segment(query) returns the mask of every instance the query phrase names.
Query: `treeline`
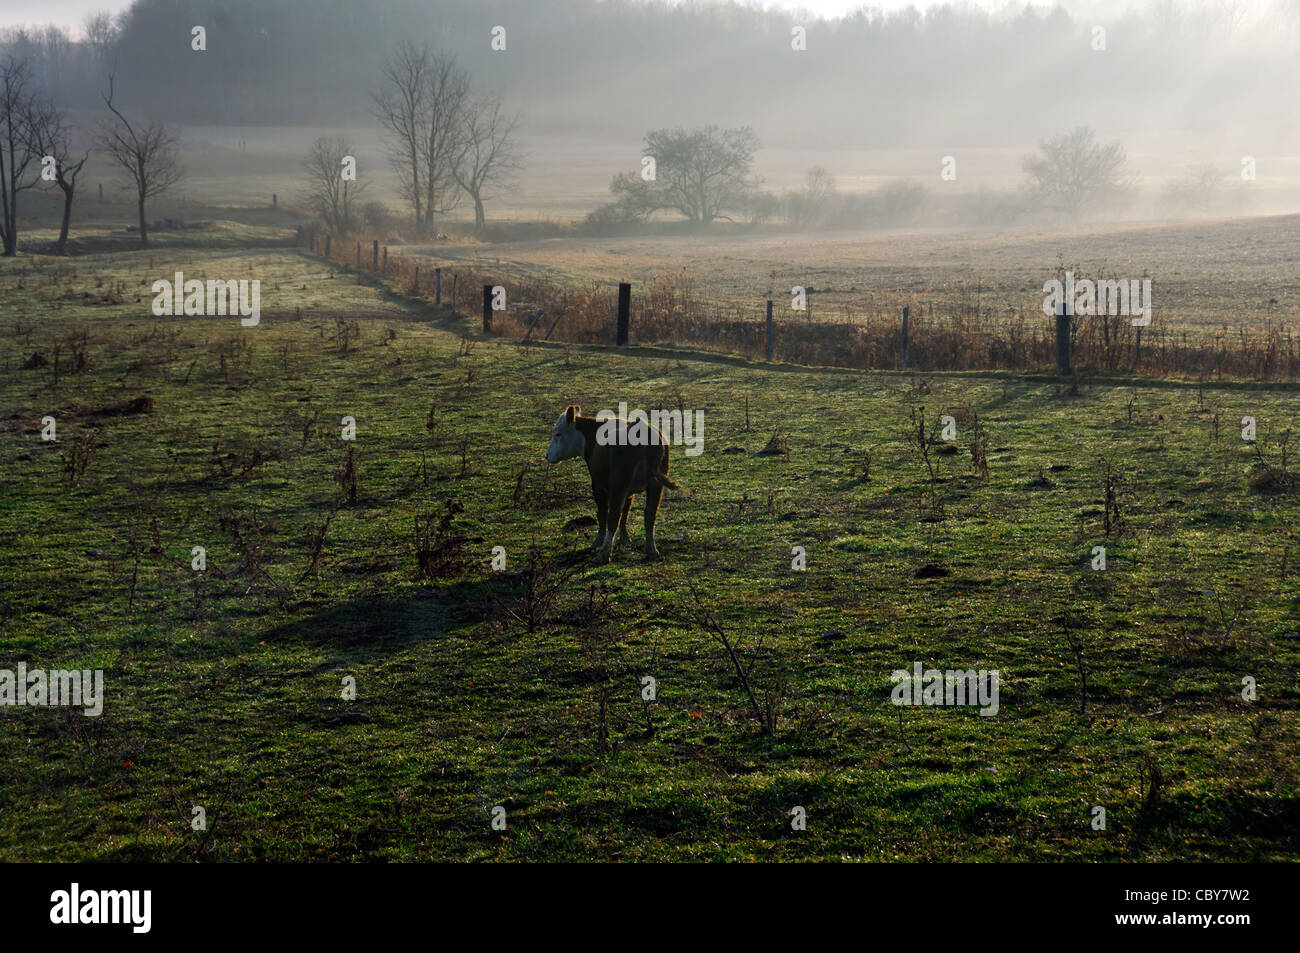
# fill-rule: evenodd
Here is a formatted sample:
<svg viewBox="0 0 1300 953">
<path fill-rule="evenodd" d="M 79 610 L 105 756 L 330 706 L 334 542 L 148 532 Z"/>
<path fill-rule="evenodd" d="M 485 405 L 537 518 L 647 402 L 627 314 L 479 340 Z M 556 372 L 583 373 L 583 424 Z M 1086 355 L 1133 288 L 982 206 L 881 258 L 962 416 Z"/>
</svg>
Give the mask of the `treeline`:
<svg viewBox="0 0 1300 953">
<path fill-rule="evenodd" d="M 1037 151 L 1022 156 L 1023 184 L 1017 189 L 935 197 L 918 181 L 898 178 L 869 193 L 841 192 L 831 171 L 818 165 L 808 170 L 803 187 L 778 193 L 764 189 L 752 169 L 759 143 L 750 127 L 726 129 L 711 125 L 692 129 L 654 129 L 645 136 L 640 170 L 617 173 L 609 188 L 615 200 L 591 212 L 580 227 L 589 234 L 641 233 L 660 213 L 679 216 L 691 225 L 708 225 L 718 220 L 755 225 L 777 223 L 796 228 L 858 229 L 906 226 L 916 221 L 923 211 L 928 225 L 1003 225 L 1031 218 L 1079 221 L 1112 213 L 1132 200 L 1136 191 L 1126 152 L 1120 141 L 1101 141 L 1090 127 L 1079 126 L 1040 141 Z M 1171 181 L 1158 200 L 1168 214 L 1211 213 L 1233 198 L 1228 167 L 1205 162 L 1180 179 Z M 945 174 L 955 179 L 955 158 L 944 157 Z"/>
<path fill-rule="evenodd" d="M 725 121 L 751 123 L 767 144 L 869 147 L 968 143 L 1018 143 L 1041 134 L 1045 112 L 1067 125 L 1090 124 L 1117 134 L 1157 126 L 1210 136 L 1254 122 L 1258 151 L 1297 143 L 1296 126 L 1276 120 L 1299 111 L 1293 67 L 1300 49 L 1300 7 L 1285 0 L 1254 3 L 1153 4 L 1143 12 L 1100 21 L 1038 6 L 993 13 L 965 5 L 885 13 L 873 11 L 829 21 L 731 4 L 684 4 L 622 0 L 374 0 L 139 0 L 121 16 L 99 24 L 86 38 L 46 27 L 7 31 L 0 44 L 31 63 L 37 80 L 67 108 L 96 107 L 106 71 L 117 62 L 120 95 L 158 118 L 187 124 L 290 123 L 332 125 L 367 119 L 373 71 L 400 42 L 413 39 L 454 54 L 477 87 L 520 102 L 535 130 L 636 134 L 648 127 Z M 191 29 L 200 24 L 208 31 L 207 52 L 190 50 Z M 792 26 L 806 28 L 806 51 L 792 50 Z M 492 29 L 500 26 L 503 50 L 492 50 Z"/>
</svg>

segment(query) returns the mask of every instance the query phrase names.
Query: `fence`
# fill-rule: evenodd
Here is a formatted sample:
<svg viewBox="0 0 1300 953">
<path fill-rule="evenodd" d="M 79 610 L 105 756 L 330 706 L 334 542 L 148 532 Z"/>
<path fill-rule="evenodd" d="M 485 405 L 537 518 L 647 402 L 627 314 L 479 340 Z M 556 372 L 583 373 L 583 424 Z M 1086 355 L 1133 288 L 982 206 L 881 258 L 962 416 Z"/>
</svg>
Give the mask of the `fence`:
<svg viewBox="0 0 1300 953">
<path fill-rule="evenodd" d="M 814 365 L 929 371 L 1008 369 L 1066 374 L 1084 368 L 1110 373 L 1202 379 L 1225 377 L 1271 381 L 1296 381 L 1300 376 L 1300 343 L 1288 325 L 1270 320 L 1257 330 L 1221 328 L 1195 337 L 1160 326 L 1135 327 L 1127 316 L 1105 315 L 1091 317 L 1018 311 L 996 320 L 990 313 L 958 308 L 936 314 L 934 308 L 903 306 L 900 313 L 868 315 L 859 321 L 812 320 L 807 312 L 795 312 L 795 319 L 777 320 L 771 299 L 757 296 L 753 310 L 702 301 L 667 277 L 644 283 L 633 297 L 631 283 L 567 285 L 546 278 L 485 273 L 467 264 L 435 266 L 433 283 L 421 282 L 421 262 L 404 255 L 390 255 L 377 241 L 372 244 L 371 271 L 405 292 L 458 308 L 458 284 L 483 287 L 483 331 L 523 342 L 555 340 L 577 343 L 665 344 L 721 350 L 756 359 Z M 312 251 L 345 265 L 347 256 L 328 234 L 303 235 Z M 491 290 L 504 287 L 504 310 L 495 310 Z M 444 271 L 450 271 L 452 295 L 444 301 Z M 355 266 L 361 268 L 360 242 L 356 243 Z"/>
</svg>

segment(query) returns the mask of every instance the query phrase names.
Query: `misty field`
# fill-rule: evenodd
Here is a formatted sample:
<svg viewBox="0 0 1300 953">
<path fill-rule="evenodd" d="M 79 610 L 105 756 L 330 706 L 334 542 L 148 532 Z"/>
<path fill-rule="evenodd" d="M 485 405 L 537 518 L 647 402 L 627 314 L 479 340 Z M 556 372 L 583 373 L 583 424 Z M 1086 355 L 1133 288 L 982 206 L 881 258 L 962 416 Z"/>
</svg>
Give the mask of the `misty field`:
<svg viewBox="0 0 1300 953">
<path fill-rule="evenodd" d="M 104 713 L 11 707 L 0 720 L 0 860 L 901 859 L 1276 860 L 1294 858 L 1299 839 L 1300 500 L 1295 481 L 1296 384 L 1140 379 L 1096 385 L 1030 373 L 910 373 L 811 368 L 675 347 L 520 346 L 480 332 L 479 320 L 305 252 L 243 248 L 233 225 L 180 247 L 3 262 L 0 282 L 0 648 L 32 667 L 104 669 Z M 633 542 L 604 567 L 589 566 L 591 487 L 581 460 L 548 467 L 543 456 L 555 416 L 572 402 L 590 413 L 627 406 L 703 410 L 704 453 L 672 452 L 675 480 L 659 514 L 660 562 L 642 562 L 639 499 L 629 519 Z M 149 285 L 178 270 L 197 278 L 261 279 L 262 323 L 243 329 L 236 317 L 154 318 Z M 891 672 L 914 666 L 1000 672 L 999 711 L 891 705 Z M 1241 259 L 1240 310 L 1256 316 L 1291 293 Z M 1189 299 L 1226 293 L 1192 261 L 1185 276 Z M 943 415 L 955 420 L 955 437 L 913 440 L 917 418 L 933 429 Z M 613 242 L 607 278 L 635 276 Z M 1267 222 L 1249 237 L 1262 250 L 1276 237 Z M 207 831 L 191 829 L 193 807 L 205 807 Z M 56 418 L 57 441 L 42 440 L 44 417 Z M 1257 441 L 1241 439 L 1245 416 L 1257 421 Z M 791 830 L 792 809 L 806 811 L 807 830 Z M 493 547 L 505 547 L 506 569 L 492 570 Z"/>
</svg>

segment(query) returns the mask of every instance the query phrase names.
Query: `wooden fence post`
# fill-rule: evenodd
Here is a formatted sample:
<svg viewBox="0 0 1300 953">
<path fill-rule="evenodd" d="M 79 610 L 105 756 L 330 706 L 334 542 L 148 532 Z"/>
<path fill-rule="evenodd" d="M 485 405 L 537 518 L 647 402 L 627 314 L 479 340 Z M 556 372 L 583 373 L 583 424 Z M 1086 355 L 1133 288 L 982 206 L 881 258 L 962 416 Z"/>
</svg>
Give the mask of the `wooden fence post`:
<svg viewBox="0 0 1300 953">
<path fill-rule="evenodd" d="M 774 334 L 773 301 L 769 298 L 766 302 L 765 345 L 766 360 L 769 362 L 773 361 L 774 351 Z"/>
<path fill-rule="evenodd" d="M 492 286 L 485 284 L 483 287 L 483 329 L 484 333 L 491 333 L 492 329 L 492 309 L 491 311 Z"/>
<path fill-rule="evenodd" d="M 1070 330 L 1071 316 L 1064 301 L 1057 310 L 1055 330 L 1056 335 L 1057 367 L 1057 375 L 1066 377 L 1070 372 Z"/>
<path fill-rule="evenodd" d="M 376 238 L 372 243 L 372 271 L 379 271 L 379 244 Z"/>
<path fill-rule="evenodd" d="M 331 235 L 328 233 L 326 233 L 325 238 L 325 257 L 329 258 L 331 254 Z"/>
<path fill-rule="evenodd" d="M 458 277 L 458 273 L 453 272 L 452 293 L 452 310 L 456 309 L 458 300 L 457 295 Z"/>
<path fill-rule="evenodd" d="M 419 275 L 420 267 L 418 264 L 414 266 L 413 292 L 417 295 L 419 294 Z"/>
<path fill-rule="evenodd" d="M 440 306 L 442 297 L 441 286 L 441 267 L 435 267 L 435 304 Z"/>
<path fill-rule="evenodd" d="M 387 246 L 384 246 L 383 251 L 383 273 L 386 277 L 388 270 L 388 250 Z"/>
<path fill-rule="evenodd" d="M 273 209 L 278 208 L 278 195 L 274 192 L 272 196 L 273 202 L 273 206 L 272 204 Z"/>
<path fill-rule="evenodd" d="M 356 266 L 359 267 L 361 266 L 361 245 L 358 239 L 356 243 Z"/>
<path fill-rule="evenodd" d="M 909 330 L 910 306 L 904 306 L 902 314 L 901 366 L 902 371 L 906 372 L 908 364 Z"/>
<path fill-rule="evenodd" d="M 616 331 L 616 346 L 627 346 L 628 339 L 630 312 L 630 297 L 631 287 L 630 283 L 620 283 L 618 287 L 618 305 Z"/>
</svg>

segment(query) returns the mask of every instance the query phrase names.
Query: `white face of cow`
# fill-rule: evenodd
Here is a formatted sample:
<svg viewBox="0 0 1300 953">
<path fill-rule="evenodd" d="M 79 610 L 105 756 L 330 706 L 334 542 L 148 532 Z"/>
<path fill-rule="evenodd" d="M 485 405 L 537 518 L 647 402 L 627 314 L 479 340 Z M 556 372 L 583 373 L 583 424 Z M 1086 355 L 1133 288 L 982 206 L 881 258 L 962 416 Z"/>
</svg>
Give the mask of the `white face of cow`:
<svg viewBox="0 0 1300 953">
<path fill-rule="evenodd" d="M 551 440 L 546 453 L 546 458 L 549 463 L 557 463 L 584 454 L 586 449 L 584 436 L 573 423 L 573 415 L 577 413 L 577 408 L 569 408 L 561 414 L 552 431 Z"/>
</svg>

